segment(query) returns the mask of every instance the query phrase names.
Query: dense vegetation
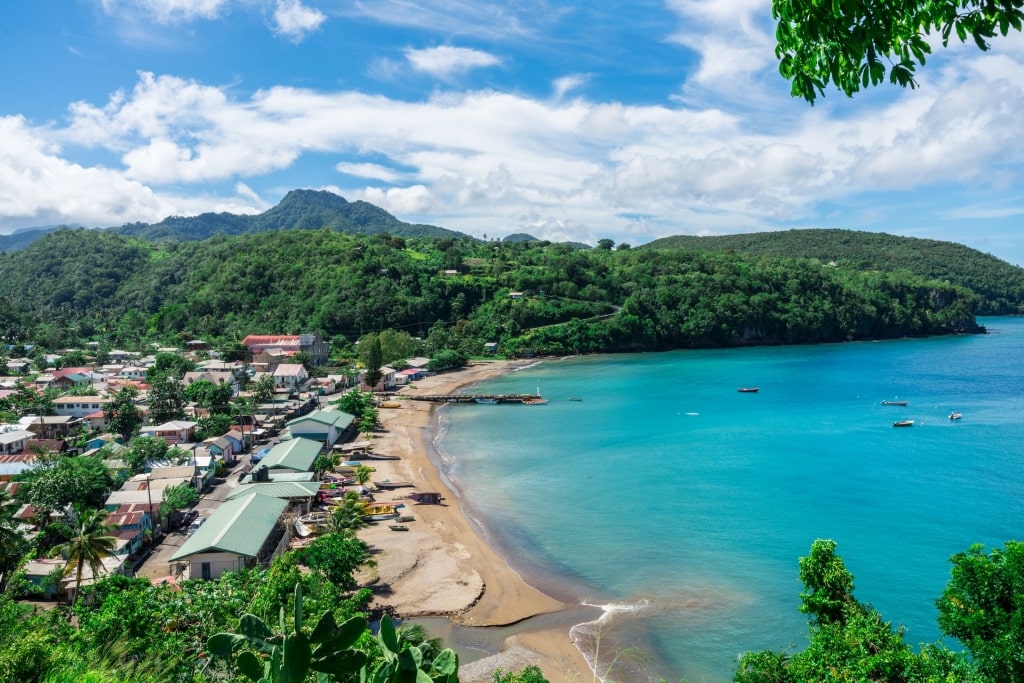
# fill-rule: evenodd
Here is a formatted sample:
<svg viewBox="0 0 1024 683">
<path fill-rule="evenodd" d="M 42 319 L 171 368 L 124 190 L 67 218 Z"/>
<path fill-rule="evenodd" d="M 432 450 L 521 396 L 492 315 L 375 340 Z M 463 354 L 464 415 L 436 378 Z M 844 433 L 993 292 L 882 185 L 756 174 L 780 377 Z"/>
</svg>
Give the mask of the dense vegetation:
<svg viewBox="0 0 1024 683">
<path fill-rule="evenodd" d="M 733 251 L 756 255 L 813 258 L 825 263 L 832 262 L 848 267 L 889 271 L 904 270 L 930 280 L 945 281 L 971 289 L 982 297 L 977 313 L 981 315 L 1024 314 L 1024 270 L 994 257 L 956 243 L 895 236 L 886 234 L 835 229 L 814 229 L 704 237 L 678 236 L 663 238 L 645 245 L 644 249 L 678 249 L 708 251 Z"/>
<path fill-rule="evenodd" d="M 833 266 L 820 261 L 780 256 L 686 250 L 612 248 L 609 243 L 587 250 L 544 242 L 484 242 L 470 238 L 407 239 L 385 233 L 370 236 L 329 230 L 292 230 L 210 238 L 201 242 L 150 242 L 105 231 L 63 229 L 47 236 L 20 253 L 0 255 L 0 334 L 11 343 L 35 343 L 57 349 L 89 340 L 133 348 L 145 340 L 178 343 L 184 338 L 201 338 L 225 346 L 249 334 L 318 332 L 341 347 L 365 334 L 393 328 L 425 339 L 427 354 L 446 349 L 478 356 L 487 342 L 498 342 L 500 352 L 513 355 L 686 348 L 748 344 L 821 342 L 972 331 L 980 297 L 958 286 L 907 272 L 866 269 L 861 262 Z"/>
</svg>

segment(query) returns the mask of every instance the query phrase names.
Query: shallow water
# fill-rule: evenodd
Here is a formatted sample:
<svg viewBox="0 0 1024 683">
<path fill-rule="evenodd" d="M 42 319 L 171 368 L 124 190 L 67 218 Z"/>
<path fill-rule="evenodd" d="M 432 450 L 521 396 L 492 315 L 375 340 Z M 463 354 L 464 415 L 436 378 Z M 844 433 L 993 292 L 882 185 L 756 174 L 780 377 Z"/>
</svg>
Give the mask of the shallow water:
<svg viewBox="0 0 1024 683">
<path fill-rule="evenodd" d="M 729 680 L 741 652 L 804 645 L 807 622 L 798 612 L 797 560 L 816 538 L 833 538 L 855 578 L 858 598 L 877 607 L 886 619 L 905 625 L 909 643 L 931 642 L 939 638 L 934 603 L 949 578 L 948 557 L 976 542 L 992 547 L 1020 537 L 1024 498 L 1020 442 L 1024 436 L 1024 319 L 985 319 L 990 335 L 850 344 L 583 357 L 546 361 L 468 390 L 490 393 L 541 392 L 551 402 L 543 406 L 465 404 L 443 408 L 444 428 L 438 442 L 443 471 L 457 484 L 467 510 L 530 582 L 560 598 L 609 607 L 601 621 L 581 625 L 574 631 L 602 653 L 599 674 L 615 659 L 617 680 Z M 915 419 L 913 428 L 893 429 L 893 420 Z M 896 398 L 910 402 L 906 407 L 880 405 Z M 740 386 L 759 386 L 759 393 L 738 393 Z M 946 417 L 954 410 L 964 414 L 956 423 Z"/>
</svg>

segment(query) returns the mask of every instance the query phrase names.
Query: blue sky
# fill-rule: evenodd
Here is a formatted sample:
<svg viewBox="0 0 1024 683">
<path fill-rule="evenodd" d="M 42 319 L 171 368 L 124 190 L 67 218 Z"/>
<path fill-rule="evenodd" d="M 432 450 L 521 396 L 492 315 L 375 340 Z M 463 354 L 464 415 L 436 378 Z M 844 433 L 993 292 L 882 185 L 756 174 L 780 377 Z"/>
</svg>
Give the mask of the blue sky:
<svg viewBox="0 0 1024 683">
<path fill-rule="evenodd" d="M 1024 266 L 1024 39 L 1018 34 L 996 40 L 988 54 L 961 44 L 938 50 L 921 72 L 917 91 L 883 86 L 849 99 L 832 90 L 814 108 L 789 96 L 789 85 L 777 74 L 769 0 L 570 1 L 402 0 L 43 0 L 0 3 L 0 231 L 63 223 L 102 227 L 212 211 L 261 213 L 294 188 L 324 189 L 380 205 L 404 221 L 436 224 L 483 238 L 526 232 L 541 238 L 595 243 L 603 237 L 636 245 L 674 234 L 722 234 L 806 227 L 839 227 L 956 241 Z"/>
</svg>

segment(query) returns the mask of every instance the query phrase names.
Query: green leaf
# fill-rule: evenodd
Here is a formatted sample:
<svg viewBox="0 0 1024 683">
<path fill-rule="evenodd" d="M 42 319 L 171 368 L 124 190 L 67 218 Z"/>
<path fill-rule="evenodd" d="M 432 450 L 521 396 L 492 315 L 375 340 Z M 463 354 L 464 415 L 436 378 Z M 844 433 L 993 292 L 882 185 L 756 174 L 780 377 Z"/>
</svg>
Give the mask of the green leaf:
<svg viewBox="0 0 1024 683">
<path fill-rule="evenodd" d="M 297 582 L 294 591 L 294 627 L 296 632 L 301 632 L 303 620 L 302 612 L 303 608 L 302 601 L 302 589 L 301 582 Z"/>
<path fill-rule="evenodd" d="M 414 671 L 419 670 L 422 664 L 422 654 L 418 647 L 414 646 L 410 646 L 398 654 L 398 661 L 401 669 L 408 671 Z"/>
<path fill-rule="evenodd" d="M 382 617 L 380 624 L 380 639 L 385 648 L 396 655 L 399 651 L 399 646 L 394 626 L 389 616 L 386 615 Z"/>
<path fill-rule="evenodd" d="M 310 666 L 311 670 L 339 676 L 344 676 L 359 671 L 369 660 L 365 653 L 355 650 L 341 650 L 318 657 L 316 652 Z"/>
<path fill-rule="evenodd" d="M 252 652 L 247 650 L 239 654 L 236 660 L 235 665 L 237 671 L 252 681 L 257 682 L 262 678 L 265 672 L 263 662 Z"/>
<path fill-rule="evenodd" d="M 209 637 L 207 641 L 207 648 L 213 655 L 228 659 L 232 653 L 245 639 L 235 634 L 227 633 L 218 633 Z"/>
<path fill-rule="evenodd" d="M 284 640 L 284 658 L 282 670 L 285 675 L 283 683 L 303 683 L 309 670 L 312 655 L 309 642 L 305 634 L 295 633 Z M 301 592 L 298 596 L 301 600 Z"/>
<path fill-rule="evenodd" d="M 457 671 L 458 667 L 458 658 L 456 653 L 450 648 L 446 648 L 433 660 L 432 667 L 438 673 L 448 675 Z"/>
<path fill-rule="evenodd" d="M 269 653 L 273 646 L 267 642 L 273 637 L 273 633 L 262 619 L 252 614 L 244 614 L 240 620 L 239 625 L 239 630 L 252 646 L 260 651 Z"/>
</svg>

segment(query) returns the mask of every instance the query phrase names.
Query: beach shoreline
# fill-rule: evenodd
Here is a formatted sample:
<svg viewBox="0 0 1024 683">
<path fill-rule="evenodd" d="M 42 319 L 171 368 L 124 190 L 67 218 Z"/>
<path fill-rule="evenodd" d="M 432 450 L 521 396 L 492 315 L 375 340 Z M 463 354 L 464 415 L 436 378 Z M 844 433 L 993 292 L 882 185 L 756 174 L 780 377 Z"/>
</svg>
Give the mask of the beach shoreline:
<svg viewBox="0 0 1024 683">
<path fill-rule="evenodd" d="M 571 606 L 529 585 L 495 549 L 464 509 L 457 493 L 451 489 L 432 456 L 438 426 L 437 403 L 409 400 L 415 395 L 452 394 L 478 383 L 536 362 L 508 361 L 476 362 L 461 370 L 428 377 L 402 389 L 388 407 L 380 407 L 380 430 L 371 437 L 374 452 L 399 456 L 399 460 L 366 461 L 375 468 L 373 482 L 385 479 L 413 481 L 416 489 L 397 489 L 376 495 L 380 502 L 402 499 L 411 490 L 440 493 L 444 498 L 441 505 L 423 505 L 407 500 L 401 512 L 414 518 L 407 531 L 393 532 L 386 523 L 374 524 L 358 533 L 370 545 L 376 565 L 361 576 L 375 592 L 373 607 L 387 610 L 403 619 L 441 616 L 460 626 L 487 628 L 516 624 L 535 616 L 568 610 Z M 538 666 L 551 683 L 578 683 L 596 678 L 566 627 L 534 629 L 506 638 L 498 652 L 459 668 L 462 683 L 490 682 L 493 670 L 517 671 L 530 664 Z"/>
</svg>

